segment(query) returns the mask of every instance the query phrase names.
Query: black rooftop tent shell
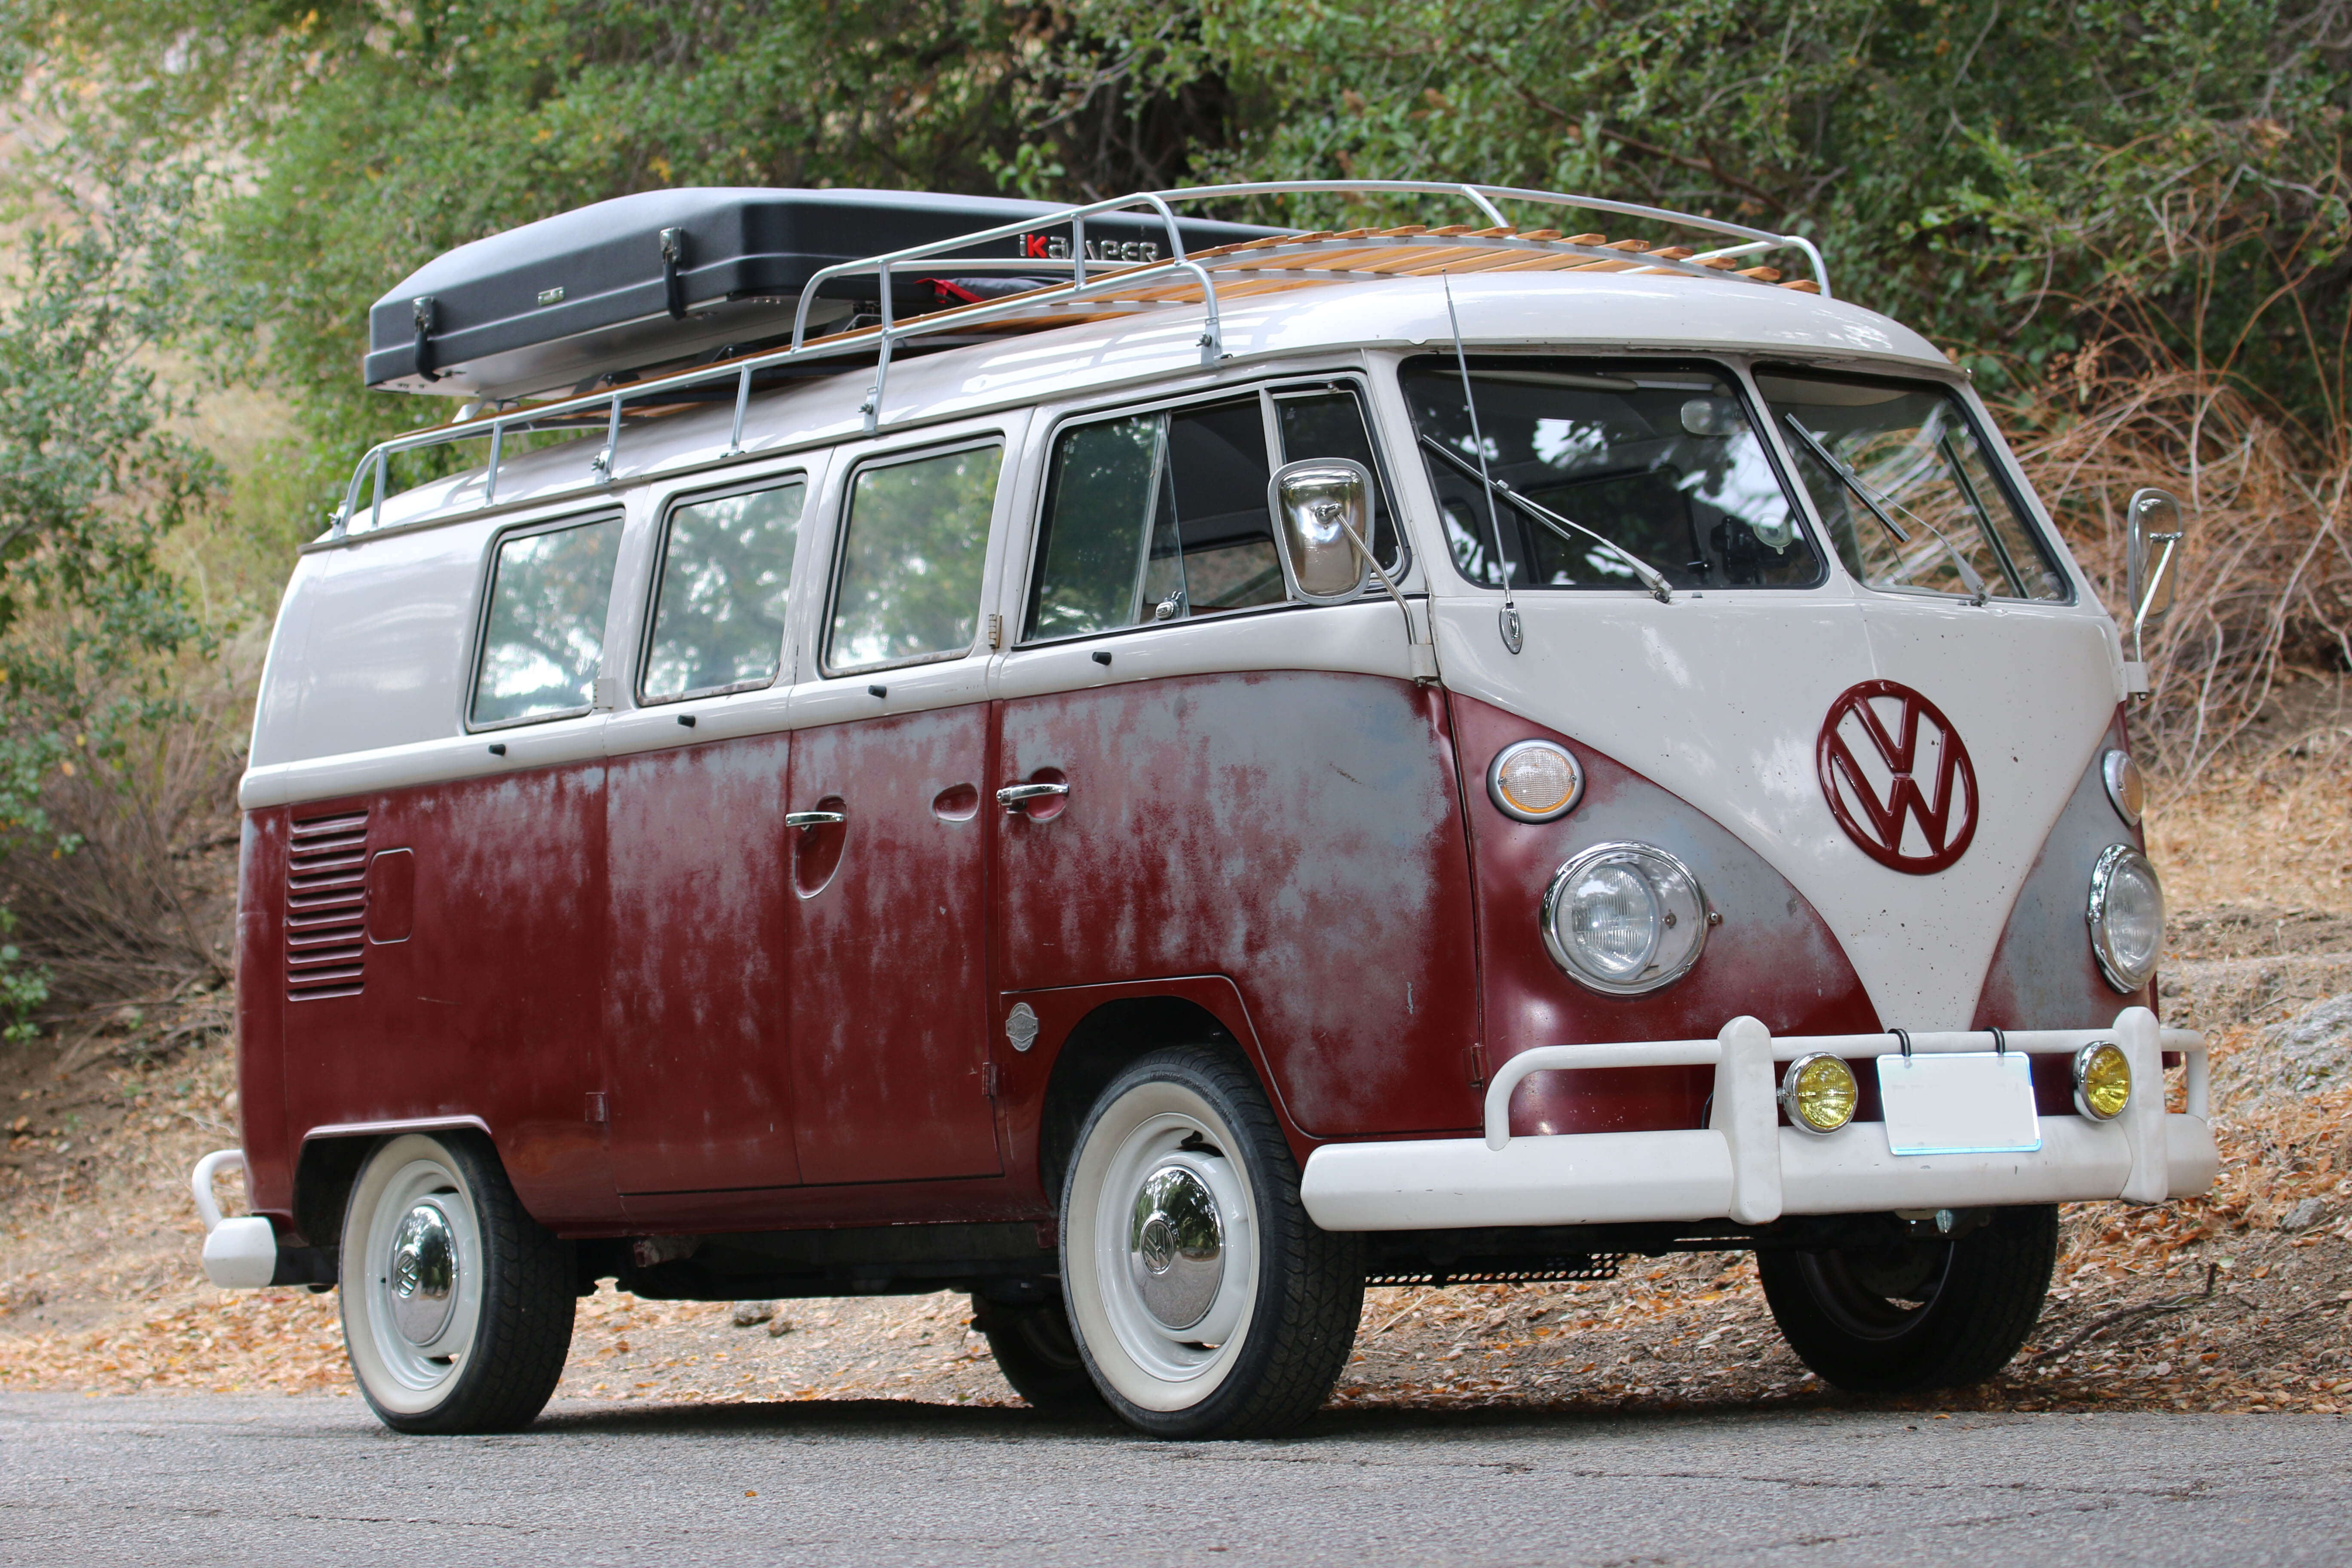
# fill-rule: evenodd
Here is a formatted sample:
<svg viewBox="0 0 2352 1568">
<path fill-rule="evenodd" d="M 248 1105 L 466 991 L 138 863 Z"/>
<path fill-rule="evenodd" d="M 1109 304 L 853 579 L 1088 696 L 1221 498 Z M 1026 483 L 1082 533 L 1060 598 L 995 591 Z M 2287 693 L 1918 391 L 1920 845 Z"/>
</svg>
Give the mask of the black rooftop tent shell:
<svg viewBox="0 0 2352 1568">
<path fill-rule="evenodd" d="M 934 258 L 893 280 L 893 313 L 903 316 L 939 308 L 1005 279 L 1005 264 L 1031 258 L 1045 263 L 1030 281 L 1066 280 L 1070 229 L 1056 205 L 992 198 L 899 192 L 751 188 L 680 188 L 616 197 L 450 249 L 413 274 L 372 306 L 364 379 L 371 388 L 501 399 L 570 389 L 583 383 L 787 335 L 801 292 L 822 268 L 1035 217 L 1037 228 L 956 254 L 998 263 L 982 279 L 956 277 L 953 259 Z M 1089 262 L 1146 262 L 1170 256 L 1166 224 L 1149 212 L 1095 215 L 1086 222 Z M 823 285 L 809 314 L 813 331 L 841 324 L 878 292 L 871 273 Z M 1279 231 L 1187 217 L 1180 225 L 1187 251 L 1243 241 Z"/>
</svg>

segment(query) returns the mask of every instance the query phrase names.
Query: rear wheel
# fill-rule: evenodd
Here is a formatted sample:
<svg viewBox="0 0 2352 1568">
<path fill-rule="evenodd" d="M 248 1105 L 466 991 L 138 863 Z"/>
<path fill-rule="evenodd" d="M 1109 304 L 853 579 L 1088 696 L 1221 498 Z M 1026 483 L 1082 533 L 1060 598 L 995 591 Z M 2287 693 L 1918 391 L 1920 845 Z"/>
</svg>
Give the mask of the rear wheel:
<svg viewBox="0 0 2352 1568">
<path fill-rule="evenodd" d="M 975 1326 L 986 1337 L 1000 1372 L 1017 1394 L 1036 1410 L 1054 1413 L 1101 1412 L 1104 1404 L 1074 1340 L 1065 1305 L 1058 1300 L 1034 1304 L 1010 1306 L 975 1298 Z"/>
<path fill-rule="evenodd" d="M 486 1140 L 471 1134 L 409 1135 L 387 1139 L 372 1153 L 352 1189 L 346 1212 L 341 1257 L 341 1305 L 346 1348 L 364 1397 L 384 1424 L 404 1432 L 443 1434 L 511 1430 L 529 1425 L 551 1396 L 562 1374 L 572 1334 L 575 1300 L 570 1248 L 526 1214 Z"/>
<path fill-rule="evenodd" d="M 2050 1284 L 2057 1250 L 2057 1210 L 2046 1205 L 1995 1210 L 1989 1224 L 1954 1241 L 1905 1241 L 1884 1247 L 1759 1253 L 1758 1265 L 1764 1293 L 1786 1341 L 1809 1367 L 1832 1384 L 1857 1393 L 1901 1393 L 1968 1385 L 1987 1380 L 2007 1364 L 2033 1329 Z"/>
<path fill-rule="evenodd" d="M 1364 1270 L 1360 1238 L 1318 1228 L 1299 1203 L 1297 1165 L 1255 1079 L 1244 1067 L 1206 1048 L 1176 1047 L 1134 1062 L 1104 1089 L 1081 1131 L 1065 1183 L 1061 1223 L 1063 1279 L 1070 1324 L 1092 1378 L 1115 1413 L 1144 1433 L 1169 1437 L 1247 1436 L 1276 1432 L 1303 1421 L 1321 1405 L 1346 1363 L 1361 1308 Z"/>
</svg>

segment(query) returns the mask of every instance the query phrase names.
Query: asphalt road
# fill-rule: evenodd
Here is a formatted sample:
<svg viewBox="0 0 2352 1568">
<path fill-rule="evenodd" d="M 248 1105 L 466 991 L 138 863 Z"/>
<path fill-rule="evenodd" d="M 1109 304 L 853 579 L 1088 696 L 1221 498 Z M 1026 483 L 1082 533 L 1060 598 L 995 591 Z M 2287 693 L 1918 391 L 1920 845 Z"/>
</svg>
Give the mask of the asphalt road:
<svg viewBox="0 0 2352 1568">
<path fill-rule="evenodd" d="M 1412 1414 L 1335 1415 L 1283 1442 L 1181 1446 L 1142 1441 L 1118 1428 L 1050 1424 L 1016 1410 L 835 1403 L 720 1407 L 559 1406 L 527 1434 L 493 1438 L 407 1439 L 381 1429 L 356 1399 L 0 1396 L 0 1563 L 263 1564 L 356 1562 L 432 1564 L 866 1563 L 2342 1563 L 2352 1559 L 2352 1429 L 2340 1417 L 2285 1415 L 1924 1415 L 1822 1413 L 1612 1417 Z"/>
</svg>

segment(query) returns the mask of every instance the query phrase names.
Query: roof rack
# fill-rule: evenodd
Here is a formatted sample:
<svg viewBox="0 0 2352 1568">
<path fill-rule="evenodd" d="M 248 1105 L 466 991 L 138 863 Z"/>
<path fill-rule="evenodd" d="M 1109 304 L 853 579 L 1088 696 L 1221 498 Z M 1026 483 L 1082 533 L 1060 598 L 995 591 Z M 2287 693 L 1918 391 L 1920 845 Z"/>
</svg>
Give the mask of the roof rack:
<svg viewBox="0 0 2352 1568">
<path fill-rule="evenodd" d="M 1204 366 L 1223 359 L 1220 301 L 1381 277 L 1544 270 L 1673 274 L 1831 295 L 1823 259 L 1811 240 L 1663 208 L 1540 190 L 1450 182 L 1318 180 L 1216 185 L 1140 193 L 1068 208 L 1049 220 L 1072 230 L 1066 257 L 953 258 L 957 274 L 1068 272 L 1068 281 L 897 320 L 890 284 L 893 274 L 983 242 L 1037 232 L 1042 223 L 1034 216 L 955 237 L 831 266 L 813 275 L 800 296 L 791 345 L 614 388 L 511 409 L 404 434 L 376 444 L 361 460 L 331 520 L 330 539 L 343 540 L 367 485 L 372 525 L 380 523 L 391 457 L 460 441 L 488 438 L 489 449 L 479 508 L 493 506 L 507 434 L 604 423 L 606 437 L 583 489 L 610 484 L 625 404 L 647 414 L 670 411 L 692 389 L 735 382 L 732 431 L 720 460 L 743 457 L 743 426 L 756 375 L 833 357 L 876 355 L 874 379 L 861 410 L 867 433 L 878 428 L 894 348 L 919 335 L 1034 331 L 1179 306 L 1200 305 L 1204 314 L 1199 348 Z M 1484 227 L 1410 226 L 1282 235 L 1187 254 L 1173 210 L 1175 204 L 1313 194 L 1371 196 L 1435 195 L 1466 200 L 1487 223 Z M 1510 225 L 1499 200 L 1647 219 L 1727 238 L 1733 244 L 1704 251 Z M 1140 207 L 1150 208 L 1167 227 L 1170 255 L 1154 262 L 1087 264 L 1085 227 L 1088 217 Z M 871 274 L 879 283 L 879 322 L 813 339 L 806 337 L 810 302 L 827 280 Z M 1782 248 L 1801 252 L 1812 278 L 1785 281 L 1771 266 L 1736 267 L 1737 261 Z"/>
</svg>

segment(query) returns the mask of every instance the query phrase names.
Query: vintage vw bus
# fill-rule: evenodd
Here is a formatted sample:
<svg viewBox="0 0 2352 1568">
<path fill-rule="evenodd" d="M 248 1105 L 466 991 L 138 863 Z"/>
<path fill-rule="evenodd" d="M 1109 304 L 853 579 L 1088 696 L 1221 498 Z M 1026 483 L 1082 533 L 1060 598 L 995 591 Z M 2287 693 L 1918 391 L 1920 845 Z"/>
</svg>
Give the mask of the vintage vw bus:
<svg viewBox="0 0 2352 1568">
<path fill-rule="evenodd" d="M 1067 209 L 838 193 L 690 192 L 627 198 L 452 252 L 379 305 L 371 381 L 470 395 L 457 420 L 369 453 L 329 531 L 303 549 L 275 628 L 245 779 L 239 946 L 243 1148 L 209 1156 L 194 1180 L 215 1282 L 336 1286 L 359 1385 L 392 1426 L 446 1433 L 527 1423 L 557 1384 L 578 1296 L 605 1279 L 656 1299 L 966 1290 L 1008 1381 L 1037 1405 L 1105 1405 L 1148 1434 L 1268 1433 L 1316 1410 L 1346 1362 L 1367 1282 L 1605 1278 L 1626 1255 L 1751 1248 L 1788 1341 L 1827 1380 L 1853 1389 L 1928 1389 L 1987 1377 L 2024 1341 L 2050 1281 L 2059 1202 L 2191 1194 L 2214 1176 L 2202 1042 L 2154 1015 L 2162 910 L 2126 725 L 2140 671 L 1959 371 L 1898 323 L 1836 300 L 1804 242 L 1684 215 L 1491 187 L 1383 186 L 1476 221 L 1337 233 L 1215 228 L 1177 213 L 1198 190 Z M 2135 618 L 2163 603 L 2178 514 L 2152 492 L 2135 502 Z M 1714 249 L 1514 225 L 1504 210 L 1621 217 Z M 222 1219 L 211 1179 L 243 1165 L 253 1215 Z"/>
</svg>

